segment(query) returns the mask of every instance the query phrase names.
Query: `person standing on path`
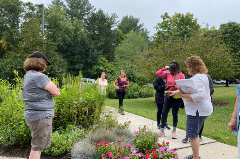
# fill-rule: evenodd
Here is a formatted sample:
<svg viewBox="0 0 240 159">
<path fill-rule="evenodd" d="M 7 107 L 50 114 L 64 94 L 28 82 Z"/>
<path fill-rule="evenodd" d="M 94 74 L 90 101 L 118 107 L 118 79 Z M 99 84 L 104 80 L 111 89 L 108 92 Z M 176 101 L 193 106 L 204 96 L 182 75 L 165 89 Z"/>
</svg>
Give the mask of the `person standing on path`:
<svg viewBox="0 0 240 159">
<path fill-rule="evenodd" d="M 191 78 L 193 81 L 196 91 L 196 93 L 190 94 L 184 94 L 180 89 L 175 91 L 168 91 L 165 93 L 170 93 L 170 96 L 177 95 L 178 95 L 184 98 L 184 102 L 186 114 L 187 114 L 186 131 L 187 137 L 191 138 L 190 139 L 190 142 L 193 153 L 193 154 L 186 157 L 183 159 L 200 159 L 199 154 L 199 145 L 200 147 L 199 138 L 199 132 L 207 116 L 211 115 L 213 111 L 213 107 L 211 101 L 210 93 L 209 82 L 207 75 L 208 71 L 202 59 L 198 56 L 191 56 L 193 57 L 188 57 L 185 62 L 186 66 L 187 64 L 187 69 L 189 73 L 192 77 Z"/>
<path fill-rule="evenodd" d="M 52 97 L 53 96 L 55 97 L 60 95 L 60 91 L 54 83 L 45 75 L 43 73 L 50 64 L 47 59 L 46 55 L 41 52 L 33 52 L 29 57 L 24 63 L 24 69 L 27 71 L 24 77 L 23 81 L 22 94 L 25 105 L 24 116 L 25 116 L 25 120 L 31 132 L 31 150 L 30 154 L 29 159 L 40 159 L 41 153 L 44 149 L 50 147 L 51 143 L 52 129 L 52 119 L 54 116 L 54 101 Z"/>
<path fill-rule="evenodd" d="M 172 139 L 177 139 L 176 130 L 177 125 L 178 121 L 178 112 L 182 101 L 181 97 L 177 95 L 172 97 L 169 97 L 167 93 L 165 99 L 164 97 L 164 102 L 162 114 L 161 127 L 160 136 L 165 136 L 164 129 L 164 128 L 166 125 L 168 113 L 171 107 L 172 107 L 173 124 L 173 128 L 172 135 L 171 134 Z M 165 78 L 167 79 L 166 90 L 170 90 L 173 91 L 178 90 L 175 80 L 184 79 L 185 79 L 185 75 L 180 72 L 180 68 L 178 62 L 175 60 L 173 60 L 170 64 L 169 68 L 167 67 L 163 68 L 156 72 L 156 75 L 161 76 L 159 77 Z M 169 72 L 166 72 L 166 70 L 169 70 Z"/>
<path fill-rule="evenodd" d="M 129 79 L 127 78 L 125 73 L 124 70 L 121 70 L 120 72 L 120 76 L 117 78 L 113 84 L 116 89 L 117 95 L 118 95 L 119 103 L 119 114 L 120 112 L 123 116 L 124 115 L 123 104 L 123 100 L 125 96 L 126 91 L 126 87 L 129 87 Z M 116 86 L 116 83 L 118 83 L 118 86 Z"/>
<path fill-rule="evenodd" d="M 209 82 L 210 93 L 211 99 L 211 103 L 212 101 L 212 96 L 214 92 L 213 83 L 212 79 L 211 79 L 210 75 L 207 74 Z M 200 142 L 202 141 L 202 137 L 201 137 L 204 125 L 204 122 L 200 130 L 199 134 L 199 138 Z M 183 143 L 187 143 L 190 142 L 189 138 L 187 137 L 182 140 Z M 214 107 L 213 105 L 213 109 L 214 111 Z"/>
<path fill-rule="evenodd" d="M 239 99 L 240 91 L 240 84 L 237 88 L 237 96 L 234 108 L 232 115 L 232 117 L 229 123 L 228 124 L 229 128 L 233 133 L 234 134 L 238 134 L 238 159 L 240 159 L 240 134 L 239 130 L 240 114 L 240 97 Z"/>
<path fill-rule="evenodd" d="M 156 79 L 154 85 L 153 83 L 154 87 L 155 91 L 156 89 L 155 98 L 155 102 L 157 105 L 158 110 L 157 113 L 157 127 L 160 129 L 161 124 L 160 123 L 161 118 L 162 114 L 164 99 L 165 86 L 165 82 L 163 81 L 162 77 L 159 77 L 159 75 Z"/>
<path fill-rule="evenodd" d="M 97 85 L 100 89 L 102 94 L 106 94 L 106 91 L 108 83 L 106 79 L 105 78 L 105 72 L 102 72 L 101 75 L 101 77 L 95 82 L 94 87 L 96 88 Z"/>
</svg>

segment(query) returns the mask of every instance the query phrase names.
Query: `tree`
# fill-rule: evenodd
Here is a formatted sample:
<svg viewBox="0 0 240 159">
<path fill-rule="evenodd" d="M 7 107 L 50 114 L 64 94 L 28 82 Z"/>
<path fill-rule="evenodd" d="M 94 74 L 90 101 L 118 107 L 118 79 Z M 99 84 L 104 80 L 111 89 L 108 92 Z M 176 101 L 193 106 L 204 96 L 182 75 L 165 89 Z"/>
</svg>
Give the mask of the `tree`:
<svg viewBox="0 0 240 159">
<path fill-rule="evenodd" d="M 219 31 L 222 33 L 224 42 L 231 47 L 232 51 L 230 52 L 234 53 L 238 53 L 240 50 L 240 24 L 235 22 L 228 22 L 230 23 L 222 24 L 220 26 Z"/>
<path fill-rule="evenodd" d="M 95 78 L 99 78 L 102 72 L 105 72 L 107 77 L 105 77 L 109 80 L 111 80 L 113 73 L 114 69 L 113 71 L 114 66 L 113 62 L 107 62 L 109 61 L 105 58 L 100 56 L 97 62 L 93 67 L 92 72 L 92 76 L 90 77 Z"/>
<path fill-rule="evenodd" d="M 136 18 L 131 15 L 130 16 L 126 15 L 128 16 L 124 16 L 121 21 L 119 25 L 118 24 L 118 29 L 122 31 L 125 34 L 130 33 L 128 32 L 133 31 L 140 34 L 144 37 L 146 41 L 149 41 L 149 37 L 148 35 L 149 33 L 146 28 L 142 27 L 145 25 L 143 24 L 139 24 L 140 20 L 139 18 Z"/>
<path fill-rule="evenodd" d="M 23 40 L 18 44 L 17 52 L 12 52 L 8 53 L 5 57 L 0 60 L 0 69 L 3 69 L 0 73 L 1 78 L 3 79 L 7 79 L 12 82 L 15 77 L 14 73 L 14 70 L 18 71 L 19 76 L 22 77 L 24 76 L 25 72 L 23 68 L 23 64 L 24 62 L 32 52 L 36 51 L 40 51 L 45 53 L 49 60 L 51 64 L 47 69 L 47 72 L 48 76 L 60 79 L 61 80 L 63 75 L 64 75 L 66 67 L 66 63 L 65 60 L 63 60 L 61 56 L 55 52 L 56 46 L 51 40 L 47 39 L 41 34 L 40 35 L 41 29 L 40 25 L 35 18 L 32 18 L 28 23 L 24 25 L 22 32 L 24 36 Z"/>
<path fill-rule="evenodd" d="M 172 38 L 176 37 L 180 38 L 184 38 L 189 37 L 194 33 L 200 29 L 200 25 L 197 22 L 197 18 L 193 19 L 193 14 L 187 13 L 186 14 L 186 15 L 178 13 L 176 13 L 171 17 L 167 14 L 169 13 L 163 13 L 165 14 L 160 16 L 163 20 L 163 22 L 157 24 L 156 27 L 157 33 L 156 33 L 154 38 L 155 40 L 155 45 L 157 45 L 158 46 L 161 41 L 161 39 L 166 39 L 170 37 Z"/>
<path fill-rule="evenodd" d="M 142 80 L 142 73 L 140 69 L 139 70 L 139 66 L 137 63 L 138 59 L 146 53 L 148 48 L 147 42 L 145 40 L 141 35 L 133 31 L 130 31 L 129 33 L 125 35 L 124 39 L 116 48 L 115 53 L 114 70 L 116 75 L 118 75 L 120 71 L 121 70 L 125 70 L 126 73 L 128 78 L 132 81 L 137 82 L 142 81 L 140 82 L 145 82 L 140 80 Z"/>
<path fill-rule="evenodd" d="M 235 67 L 235 63 L 233 58 L 230 53 L 228 46 L 222 43 L 221 35 L 211 36 L 204 35 L 202 32 L 198 32 L 190 37 L 182 39 L 183 38 L 169 38 L 161 41 L 161 45 L 156 48 L 143 56 L 141 60 L 138 62 L 141 67 L 147 76 L 154 80 L 156 76 L 155 72 L 164 67 L 168 65 L 172 60 L 176 60 L 180 63 L 181 70 L 186 76 L 190 76 L 186 73 L 188 72 L 185 63 L 186 58 L 192 56 L 196 55 L 201 57 L 205 63 L 208 69 L 209 73 L 213 79 L 230 79 L 234 76 L 234 72 L 233 68 Z"/>
<path fill-rule="evenodd" d="M 85 22 L 87 30 L 88 30 L 90 34 L 90 38 L 94 43 L 94 47 L 97 51 L 101 53 L 101 55 L 109 61 L 113 61 L 114 57 L 113 51 L 114 53 L 114 48 L 115 30 L 112 28 L 115 26 L 116 22 L 116 18 L 117 18 L 116 14 L 112 14 L 110 17 L 109 15 L 104 13 L 101 9 L 96 12 L 92 12 L 89 16 Z"/>
<path fill-rule="evenodd" d="M 0 0 L 0 35 L 1 45 L 5 45 L 5 47 L 4 49 L 0 49 L 0 57 L 2 57 L 4 55 L 9 51 L 17 50 L 16 49 L 16 45 L 18 44 L 19 32 L 19 26 L 22 10 L 23 12 L 23 4 L 21 1 L 17 0 L 10 0 L 12 1 L 6 0 Z"/>
<path fill-rule="evenodd" d="M 85 20 L 89 14 L 93 11 L 94 7 L 89 3 L 89 0 L 64 0 L 66 1 L 66 5 L 68 9 L 67 12 L 68 15 L 70 20 L 73 21 L 75 19 L 81 20 Z"/>
<path fill-rule="evenodd" d="M 68 20 L 66 16 L 67 8 L 65 7 L 61 8 L 61 7 L 54 4 L 55 5 L 51 5 L 47 10 L 46 8 L 46 13 L 45 20 L 47 24 L 47 32 L 48 38 L 51 38 L 58 46 L 58 51 L 59 53 L 63 51 L 60 50 L 60 48 L 63 44 L 73 40 L 73 36 L 75 33 L 73 32 L 74 28 L 70 20 Z"/>
</svg>

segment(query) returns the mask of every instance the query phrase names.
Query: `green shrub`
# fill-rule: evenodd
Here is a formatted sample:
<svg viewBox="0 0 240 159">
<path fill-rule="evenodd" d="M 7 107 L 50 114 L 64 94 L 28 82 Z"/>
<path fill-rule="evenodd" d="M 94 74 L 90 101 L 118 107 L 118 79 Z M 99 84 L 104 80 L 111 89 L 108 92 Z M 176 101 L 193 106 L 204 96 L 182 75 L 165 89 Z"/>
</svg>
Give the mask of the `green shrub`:
<svg viewBox="0 0 240 159">
<path fill-rule="evenodd" d="M 136 83 L 130 82 L 130 87 L 127 87 L 125 97 L 125 99 L 140 98 L 144 98 L 153 97 L 154 89 L 153 87 L 145 86 L 141 86 Z M 107 97 L 111 99 L 118 99 L 118 98 L 115 87 L 114 88 L 113 83 L 109 83 L 107 89 Z"/>
<path fill-rule="evenodd" d="M 84 128 L 88 128 L 100 118 L 101 108 L 103 105 L 106 97 L 100 93 L 97 89 L 95 89 L 91 86 L 81 84 L 81 74 L 80 76 L 74 77 L 68 76 L 67 78 L 63 78 L 61 93 L 59 97 L 54 98 L 55 102 L 55 116 L 53 119 L 53 135 L 52 146 L 48 150 L 44 151 L 49 154 L 55 154 L 53 155 L 61 154 L 70 148 L 79 136 L 78 133 L 74 133 L 71 137 L 67 129 L 67 125 L 72 125 Z M 31 134 L 29 129 L 25 121 L 24 112 L 24 108 L 25 106 L 23 100 L 21 100 L 21 91 L 19 87 L 22 85 L 22 79 L 18 77 L 17 71 L 15 72 L 16 78 L 14 79 L 16 84 L 14 86 L 5 80 L 0 80 L 0 137 L 0 143 L 6 146 L 13 145 L 30 145 L 31 141 Z M 57 80 L 53 79 L 51 80 L 57 85 L 59 85 Z M 59 133 L 61 132 L 68 132 L 66 133 Z M 81 134 L 83 132 L 78 132 Z"/>
<path fill-rule="evenodd" d="M 152 150 L 157 148 L 158 146 L 158 142 L 157 144 L 158 138 L 159 138 L 157 133 L 155 132 L 154 132 L 147 130 L 146 126 L 142 127 L 144 128 L 139 128 L 139 131 L 135 131 L 134 133 L 136 134 L 132 137 L 134 137 L 134 143 L 136 144 L 139 151 L 140 152 L 145 152 L 147 151 L 152 152 Z"/>
<path fill-rule="evenodd" d="M 101 111 L 101 107 L 103 106 L 105 100 L 105 96 L 101 94 L 99 90 L 90 85 L 86 85 L 81 83 L 81 74 L 80 76 L 74 77 L 68 76 L 65 80 L 64 78 L 63 83 L 61 91 L 61 95 L 55 98 L 55 116 L 53 120 L 54 126 L 54 130 L 56 130 L 60 128 L 65 129 L 67 125 L 71 124 L 74 125 L 80 126 L 86 129 L 93 125 L 94 121 L 99 119 Z"/>
<path fill-rule="evenodd" d="M 20 85 L 22 83 L 22 79 L 15 78 L 14 80 L 16 81 L 16 85 L 11 85 L 8 81 L 4 80 L 0 80 L 0 97 L 2 102 L 0 102 L 0 143 L 1 143 L 5 146 L 17 144 L 26 145 L 24 144 L 29 144 L 31 139 L 31 134 L 29 129 L 27 125 L 26 124 L 24 116 L 24 102 L 20 100 L 19 99 L 19 94 L 21 94 Z M 17 72 L 14 73 L 17 75 Z"/>
<path fill-rule="evenodd" d="M 84 129 L 79 130 L 81 129 L 74 127 L 76 128 L 68 129 L 65 131 L 56 131 L 52 134 L 52 138 L 51 145 L 49 148 L 44 149 L 44 153 L 55 156 L 61 155 L 67 151 L 69 151 L 74 143 L 80 139 L 84 137 L 85 137 Z"/>
</svg>

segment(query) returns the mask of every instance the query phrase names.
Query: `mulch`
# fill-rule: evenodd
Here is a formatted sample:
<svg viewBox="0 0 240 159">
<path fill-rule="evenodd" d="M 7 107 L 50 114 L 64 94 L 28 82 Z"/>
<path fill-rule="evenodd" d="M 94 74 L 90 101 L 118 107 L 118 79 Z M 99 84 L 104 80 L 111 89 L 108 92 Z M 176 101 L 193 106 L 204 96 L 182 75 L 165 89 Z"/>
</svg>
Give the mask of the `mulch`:
<svg viewBox="0 0 240 159">
<path fill-rule="evenodd" d="M 31 146 L 14 146 L 4 147 L 1 143 L 0 146 L 0 156 L 9 157 L 15 157 L 24 158 L 28 158 L 31 150 Z M 67 152 L 62 155 L 60 156 L 50 156 L 43 153 L 42 152 L 41 159 L 70 159 L 71 157 L 70 152 Z"/>
</svg>

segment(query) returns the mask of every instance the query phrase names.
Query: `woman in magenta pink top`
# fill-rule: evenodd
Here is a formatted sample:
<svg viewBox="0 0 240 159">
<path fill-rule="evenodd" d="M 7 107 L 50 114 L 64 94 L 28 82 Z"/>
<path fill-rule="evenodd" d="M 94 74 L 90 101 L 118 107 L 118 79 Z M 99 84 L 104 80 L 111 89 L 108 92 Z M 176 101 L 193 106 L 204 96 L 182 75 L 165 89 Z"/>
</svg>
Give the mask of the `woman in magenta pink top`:
<svg viewBox="0 0 240 159">
<path fill-rule="evenodd" d="M 162 114 L 161 127 L 160 136 L 165 136 L 164 129 L 164 128 L 166 125 L 168 113 L 171 107 L 172 107 L 173 123 L 172 139 L 177 139 L 176 133 L 176 129 L 178 121 L 178 113 L 180 105 L 182 102 L 182 101 L 181 97 L 178 96 L 170 97 L 166 95 L 165 99 L 164 97 L 164 102 Z M 166 90 L 170 90 L 173 91 L 178 90 L 175 80 L 184 79 L 185 79 L 185 75 L 180 72 L 180 68 L 178 62 L 175 60 L 173 60 L 170 64 L 170 66 L 165 68 L 163 68 L 156 72 L 156 76 L 157 75 L 168 80 L 166 86 L 165 84 Z M 169 72 L 167 71 L 168 69 L 169 71 Z"/>
<path fill-rule="evenodd" d="M 117 94 L 119 99 L 119 114 L 120 112 L 123 116 L 124 115 L 123 104 L 123 100 L 125 96 L 126 91 L 126 87 L 129 87 L 129 79 L 127 78 L 124 70 L 121 70 L 120 72 L 120 76 L 118 77 L 117 78 L 113 84 L 116 89 Z M 118 83 L 118 86 L 115 85 Z"/>
</svg>

